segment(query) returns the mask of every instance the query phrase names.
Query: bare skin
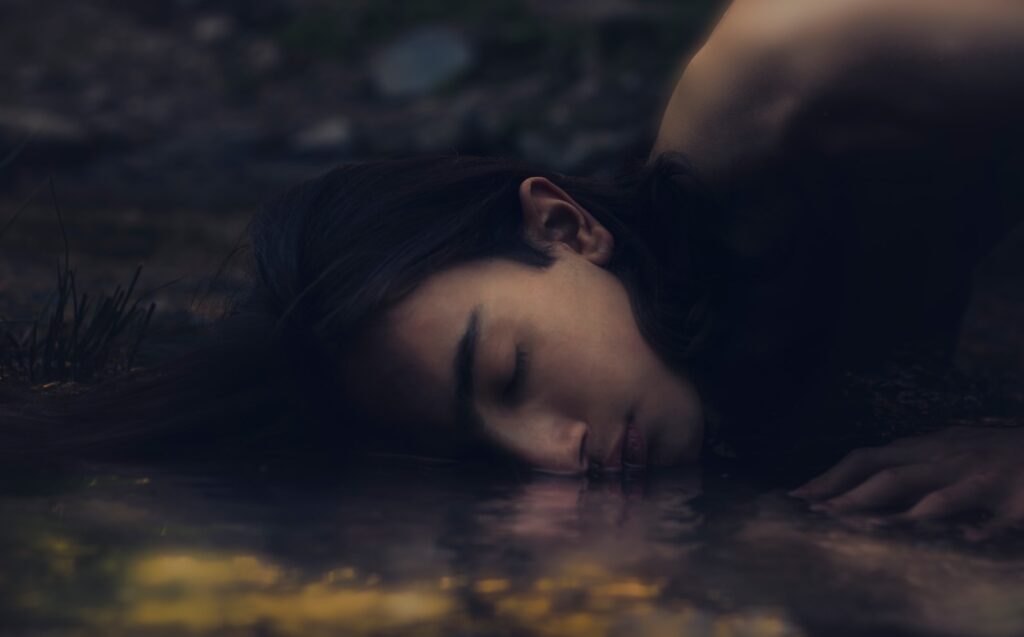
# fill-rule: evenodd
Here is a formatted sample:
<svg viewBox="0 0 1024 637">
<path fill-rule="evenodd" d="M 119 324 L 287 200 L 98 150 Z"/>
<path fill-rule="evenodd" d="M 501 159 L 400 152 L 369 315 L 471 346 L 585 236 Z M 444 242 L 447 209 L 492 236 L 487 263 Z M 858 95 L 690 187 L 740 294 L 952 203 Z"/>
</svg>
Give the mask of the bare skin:
<svg viewBox="0 0 1024 637">
<path fill-rule="evenodd" d="M 865 215 L 852 223 L 868 236 L 886 224 L 875 221 L 914 213 L 894 200 L 920 201 L 917 207 L 936 219 L 956 219 L 966 214 L 987 214 L 994 225 L 1007 229 L 1021 220 L 1021 189 L 1009 187 L 1001 201 L 988 192 L 982 209 L 963 211 L 963 183 L 963 167 L 988 160 L 1001 141 L 1023 142 L 1019 117 L 1024 99 L 1024 5 L 1010 0 L 953 1 L 948 0 L 735 0 L 706 43 L 687 65 L 667 109 L 653 155 L 668 151 L 685 152 L 708 182 L 721 193 L 743 191 L 743 205 L 754 220 L 751 242 L 797 204 L 771 183 L 779 165 L 789 169 L 807 153 L 815 158 L 806 169 L 828 171 L 831 164 L 847 171 Z M 968 530 L 969 537 L 978 539 L 1024 525 L 1024 470 L 1019 460 L 1024 447 L 1021 430 L 971 428 L 902 440 L 881 448 L 856 450 L 831 470 L 792 493 L 826 512 L 845 516 L 886 510 L 893 521 L 927 521 L 982 508 L 993 515 L 985 527 Z M 895 156 L 914 163 L 928 178 L 929 198 L 921 200 L 918 193 L 893 192 L 893 180 L 878 180 L 877 170 L 901 169 L 888 159 Z M 880 162 L 841 163 L 848 156 L 875 158 Z"/>
<path fill-rule="evenodd" d="M 735 0 L 707 41 L 686 67 L 670 102 L 653 152 L 682 151 L 716 192 L 739 196 L 753 228 L 744 239 L 755 246 L 771 228 L 783 225 L 795 203 L 773 177 L 781 169 L 800 169 L 801 152 L 812 154 L 815 170 L 828 170 L 850 156 L 908 159 L 930 171 L 935 186 L 923 208 L 938 218 L 955 218 L 964 211 L 942 208 L 957 199 L 942 190 L 960 184 L 960 167 L 982 159 L 1024 103 L 1024 78 L 1015 63 L 1024 53 L 1024 7 L 1008 0 L 967 3 L 951 0 Z M 558 258 L 546 272 L 495 260 L 438 273 L 391 313 L 382 336 L 388 355 L 372 357 L 393 381 L 363 393 L 370 406 L 384 405 L 394 419 L 427 419 L 425 437 L 437 440 L 458 437 L 457 379 L 452 362 L 474 314 L 480 335 L 472 419 L 492 442 L 537 467 L 568 473 L 620 463 L 631 416 L 638 420 L 649 465 L 695 462 L 702 433 L 701 403 L 688 380 L 670 373 L 640 338 L 623 287 L 603 268 L 616 240 L 588 212 L 544 179 L 526 179 L 520 192 L 528 238 Z M 898 442 L 878 450 L 858 452 L 793 495 L 822 502 L 823 510 L 844 514 L 901 505 L 903 520 L 934 520 L 978 505 L 993 513 L 992 532 L 1024 522 L 1024 483 L 1016 460 L 1022 449 L 1018 433 L 978 429 L 970 435 L 941 435 Z M 894 199 L 890 181 L 881 185 L 873 171 L 847 175 L 866 212 L 860 231 L 870 237 L 881 220 L 906 213 Z M 1019 195 L 1008 194 L 1006 201 L 985 211 L 1006 227 L 1020 218 Z M 520 381 L 515 360 L 522 345 L 532 374 Z M 857 104 L 859 109 L 835 109 L 836 104 Z"/>
<path fill-rule="evenodd" d="M 614 250 L 614 238 L 594 217 L 548 179 L 535 177 L 523 181 L 520 194 L 528 240 L 557 257 L 551 266 L 541 269 L 502 259 L 475 261 L 433 275 L 388 314 L 367 356 L 355 362 L 354 378 L 376 378 L 375 387 L 361 393 L 369 408 L 390 420 L 425 423 L 429 446 L 443 453 L 445 441 L 453 441 L 468 430 L 539 470 L 573 474 L 593 469 L 618 472 L 626 464 L 645 466 L 687 464 L 697 461 L 703 430 L 701 404 L 692 383 L 668 369 L 641 336 L 624 285 L 604 267 Z M 460 402 L 458 361 L 467 343 L 475 342 L 474 355 L 463 357 L 472 396 Z M 374 366 L 385 367 L 367 375 L 366 370 Z"/>
<path fill-rule="evenodd" d="M 974 540 L 987 539 L 1024 524 L 1024 476 L 1019 459 L 1024 446 L 1024 428 L 1005 429 L 972 427 L 952 427 L 933 434 L 902 439 L 883 447 L 856 449 L 829 471 L 794 491 L 790 495 L 811 501 L 814 509 L 836 515 L 855 515 L 882 509 L 890 510 L 890 522 L 919 522 L 944 518 L 970 512 L 989 511 L 994 516 L 982 525 L 965 527 L 965 537 Z"/>
</svg>

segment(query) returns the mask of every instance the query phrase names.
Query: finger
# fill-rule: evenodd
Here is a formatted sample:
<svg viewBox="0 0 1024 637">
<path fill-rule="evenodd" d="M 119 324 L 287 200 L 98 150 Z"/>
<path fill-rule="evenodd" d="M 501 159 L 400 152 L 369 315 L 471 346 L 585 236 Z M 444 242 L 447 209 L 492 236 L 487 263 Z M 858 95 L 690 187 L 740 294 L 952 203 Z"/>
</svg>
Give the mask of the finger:
<svg viewBox="0 0 1024 637">
<path fill-rule="evenodd" d="M 908 461 L 913 456 L 914 450 L 909 447 L 890 447 L 856 449 L 850 452 L 834 467 L 797 489 L 790 492 L 791 496 L 812 500 L 818 500 L 848 491 L 882 469 Z"/>
<path fill-rule="evenodd" d="M 970 542 L 977 542 L 997 539 L 1013 531 L 1024 530 L 1024 520 L 1018 519 L 998 518 L 978 527 L 972 527 L 966 528 L 963 532 L 964 539 Z"/>
<path fill-rule="evenodd" d="M 964 530 L 964 538 L 969 541 L 975 542 L 995 539 L 1013 530 L 1024 529 L 1024 495 L 1019 493 L 1014 497 L 1009 499 L 990 521 L 976 527 L 971 527 Z"/>
<path fill-rule="evenodd" d="M 928 494 L 907 511 L 900 516 L 907 521 L 917 521 L 942 518 L 961 513 L 985 507 L 991 494 L 992 484 L 990 477 L 978 475 L 970 477 Z"/>
<path fill-rule="evenodd" d="M 1004 516 L 999 516 L 977 527 L 968 527 L 963 530 L 963 535 L 964 539 L 970 542 L 978 542 L 996 539 L 1014 530 L 1024 529 L 1024 518 Z"/>
<path fill-rule="evenodd" d="M 836 518 L 835 523 L 845 529 L 861 533 L 868 533 L 877 532 L 885 529 L 891 525 L 891 520 L 885 516 L 863 515 L 857 515 L 855 516 L 845 516 Z"/>
<path fill-rule="evenodd" d="M 873 509 L 892 508 L 903 506 L 918 499 L 922 493 L 926 493 L 945 487 L 952 479 L 947 468 L 940 464 L 926 463 L 883 469 L 854 488 L 817 506 L 832 513 L 849 513 Z"/>
</svg>

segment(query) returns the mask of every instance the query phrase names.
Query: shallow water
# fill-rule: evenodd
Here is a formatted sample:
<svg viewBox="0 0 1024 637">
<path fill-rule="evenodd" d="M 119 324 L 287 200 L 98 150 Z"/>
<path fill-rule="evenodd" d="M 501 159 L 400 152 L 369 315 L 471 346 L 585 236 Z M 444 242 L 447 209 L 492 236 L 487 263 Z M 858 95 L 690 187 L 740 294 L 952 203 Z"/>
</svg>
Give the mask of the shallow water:
<svg viewBox="0 0 1024 637">
<path fill-rule="evenodd" d="M 804 635 L 961 635 L 1003 637 L 1024 634 L 1024 552 L 1011 543 L 970 546 L 948 531 L 878 530 L 819 517 L 777 491 L 764 491 L 721 476 L 672 475 L 640 480 L 587 481 L 538 475 L 515 479 L 469 478 L 430 464 L 386 468 L 329 485 L 108 469 L 48 483 L 6 479 L 0 499 L 0 610 L 4 635 L 67 636 L 261 635 L 266 636 L 371 635 L 713 635 L 717 637 Z"/>
</svg>

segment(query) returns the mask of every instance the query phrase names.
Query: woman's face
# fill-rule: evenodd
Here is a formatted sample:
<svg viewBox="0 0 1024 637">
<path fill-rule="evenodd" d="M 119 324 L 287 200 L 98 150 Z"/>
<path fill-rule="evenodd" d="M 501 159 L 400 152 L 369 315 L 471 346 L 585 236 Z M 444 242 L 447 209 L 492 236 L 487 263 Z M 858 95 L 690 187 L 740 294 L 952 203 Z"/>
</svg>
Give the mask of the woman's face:
<svg viewBox="0 0 1024 637">
<path fill-rule="evenodd" d="M 702 407 L 692 384 L 665 366 L 640 334 L 624 284 L 601 265 L 610 258 L 612 238 L 602 226 L 549 181 L 531 185 L 527 179 L 522 190 L 528 232 L 553 253 L 556 261 L 545 269 L 496 258 L 469 262 L 432 275 L 387 315 L 370 348 L 347 372 L 349 377 L 360 377 L 359 400 L 368 408 L 392 420 L 421 424 L 415 435 L 439 448 L 467 433 L 481 435 L 501 449 L 537 468 L 561 472 L 577 472 L 596 467 L 614 471 L 625 464 L 670 465 L 696 461 L 703 432 Z"/>
</svg>

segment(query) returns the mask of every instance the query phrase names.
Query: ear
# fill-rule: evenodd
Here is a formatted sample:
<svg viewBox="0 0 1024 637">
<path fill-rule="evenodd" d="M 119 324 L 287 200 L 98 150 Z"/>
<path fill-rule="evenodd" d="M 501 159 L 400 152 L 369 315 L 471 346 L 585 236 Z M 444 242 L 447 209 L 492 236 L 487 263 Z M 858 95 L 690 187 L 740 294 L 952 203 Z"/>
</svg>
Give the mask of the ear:
<svg viewBox="0 0 1024 637">
<path fill-rule="evenodd" d="M 536 176 L 525 179 L 520 186 L 519 195 L 522 208 L 526 238 L 530 243 L 539 248 L 549 248 L 556 244 L 562 244 L 597 265 L 606 265 L 613 255 L 614 239 L 611 233 L 563 190 L 545 177 Z"/>
</svg>

